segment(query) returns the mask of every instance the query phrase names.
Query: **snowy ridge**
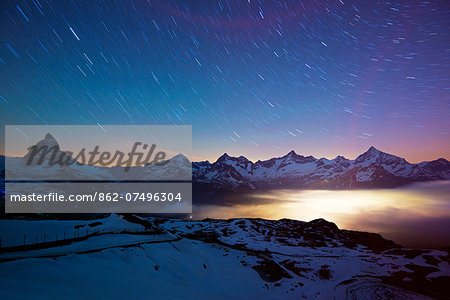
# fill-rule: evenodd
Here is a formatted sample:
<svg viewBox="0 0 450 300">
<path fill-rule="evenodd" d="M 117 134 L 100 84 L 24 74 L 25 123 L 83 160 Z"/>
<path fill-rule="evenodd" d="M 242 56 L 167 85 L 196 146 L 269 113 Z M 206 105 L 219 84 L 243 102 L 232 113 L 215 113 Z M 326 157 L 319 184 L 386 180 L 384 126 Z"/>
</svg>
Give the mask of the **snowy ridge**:
<svg viewBox="0 0 450 300">
<path fill-rule="evenodd" d="M 232 157 L 225 153 L 213 163 L 207 161 L 191 163 L 183 154 L 179 154 L 169 159 L 163 166 L 149 165 L 131 167 L 128 172 L 123 172 L 123 166 L 105 167 L 74 164 L 62 167 L 58 166 L 50 167 L 46 164 L 25 167 L 29 154 L 22 157 L 7 157 L 8 173 L 8 178 L 17 179 L 39 179 L 44 173 L 47 180 L 58 180 L 62 178 L 73 180 L 116 180 L 121 179 L 144 180 L 188 180 L 192 178 L 193 183 L 200 188 L 224 189 L 229 190 L 267 188 L 305 188 L 328 189 L 373 188 L 386 188 L 395 187 L 419 181 L 438 180 L 450 180 L 450 162 L 442 158 L 433 161 L 411 164 L 404 159 L 381 151 L 371 146 L 367 151 L 351 161 L 340 155 L 331 160 L 324 158 L 318 159 L 312 156 L 303 156 L 292 151 L 284 156 L 254 163 L 243 156 L 237 157 Z M 37 145 L 55 146 L 58 150 L 58 155 L 64 153 L 60 148 L 58 142 L 48 133 Z M 3 163 L 0 167 L 5 168 Z"/>
<path fill-rule="evenodd" d="M 30 146 L 28 153 L 23 157 L 2 157 L 1 160 L 6 160 L 7 170 L 6 175 L 9 179 L 16 180 L 32 180 L 41 179 L 44 174 L 46 180 L 117 180 L 123 179 L 138 180 L 189 180 L 191 177 L 191 162 L 184 155 L 180 154 L 166 160 L 164 164 L 158 165 L 152 164 L 148 164 L 144 166 L 134 166 L 125 172 L 124 171 L 125 166 L 121 165 L 106 167 L 79 163 L 71 156 L 62 150 L 59 144 L 52 135 L 48 133 L 45 138 L 34 145 L 38 149 L 45 145 L 49 149 L 56 149 L 55 155 L 51 150 L 45 155 L 40 164 L 36 164 L 40 158 L 40 154 L 33 156 L 32 164 L 28 166 L 28 160 L 33 152 Z M 48 162 L 57 161 L 61 157 L 63 161 L 66 161 L 71 164 L 61 166 L 57 164 L 52 165 Z M 5 165 L 1 165 L 4 170 Z"/>
<path fill-rule="evenodd" d="M 411 164 L 402 158 L 382 152 L 373 147 L 369 149 L 354 160 L 349 160 L 342 156 L 338 156 L 331 160 L 323 158 L 319 159 L 309 156 L 298 155 L 293 150 L 284 156 L 254 163 L 242 156 L 237 158 L 228 156 L 225 152 L 215 163 L 203 162 L 193 164 L 193 180 L 200 184 L 211 185 L 217 188 L 227 189 L 281 187 L 331 188 L 340 189 L 376 187 L 394 187 L 418 181 L 437 180 L 450 180 L 450 163 L 442 158 L 434 161 Z"/>
</svg>

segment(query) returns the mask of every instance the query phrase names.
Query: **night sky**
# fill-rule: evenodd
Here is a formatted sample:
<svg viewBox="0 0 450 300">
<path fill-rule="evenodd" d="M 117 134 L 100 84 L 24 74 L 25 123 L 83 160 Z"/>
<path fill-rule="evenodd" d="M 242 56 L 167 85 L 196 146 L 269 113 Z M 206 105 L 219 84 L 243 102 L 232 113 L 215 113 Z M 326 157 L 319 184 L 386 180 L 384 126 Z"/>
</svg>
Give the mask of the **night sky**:
<svg viewBox="0 0 450 300">
<path fill-rule="evenodd" d="M 0 86 L 1 124 L 193 124 L 195 160 L 214 160 L 224 152 L 237 156 L 242 155 L 254 160 L 284 155 L 292 149 L 301 154 L 332 158 L 339 154 L 353 158 L 373 145 L 381 150 L 402 156 L 411 162 L 434 159 L 440 157 L 450 158 L 450 1 L 258 1 L 254 0 L 228 1 L 62 1 L 29 0 L 25 1 L 1 1 Z"/>
</svg>

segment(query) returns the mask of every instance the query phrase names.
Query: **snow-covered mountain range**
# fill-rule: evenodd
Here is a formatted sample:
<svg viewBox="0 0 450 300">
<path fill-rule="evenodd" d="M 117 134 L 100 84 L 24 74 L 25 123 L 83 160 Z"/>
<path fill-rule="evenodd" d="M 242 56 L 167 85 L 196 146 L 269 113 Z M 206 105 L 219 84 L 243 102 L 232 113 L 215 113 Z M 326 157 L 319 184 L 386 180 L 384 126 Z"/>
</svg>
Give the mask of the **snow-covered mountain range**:
<svg viewBox="0 0 450 300">
<path fill-rule="evenodd" d="M 193 182 L 204 185 L 211 185 L 215 188 L 224 189 L 239 189 L 243 188 L 252 189 L 281 187 L 285 188 L 298 187 L 312 188 L 337 189 L 395 187 L 418 181 L 439 180 L 450 180 L 450 162 L 442 158 L 432 161 L 412 164 L 400 157 L 382 152 L 374 147 L 370 147 L 367 151 L 351 161 L 340 155 L 331 160 L 324 158 L 317 159 L 311 156 L 304 156 L 297 154 L 293 151 L 284 156 L 254 163 L 242 156 L 238 157 L 231 157 L 224 153 L 215 163 L 205 162 L 196 162 L 192 163 L 193 173 Z"/>
<path fill-rule="evenodd" d="M 31 164 L 27 163 L 32 153 L 31 146 L 27 154 L 22 157 L 5 157 L 0 160 L 5 160 L 5 164 L 0 164 L 0 168 L 6 164 L 5 174 L 6 180 L 71 180 L 75 181 L 84 180 L 102 181 L 113 180 L 182 180 L 191 181 L 191 163 L 184 155 L 180 154 L 166 160 L 163 165 L 148 164 L 144 166 L 135 166 L 131 167 L 127 171 L 124 165 L 117 165 L 109 167 L 77 163 L 73 154 L 69 154 L 62 148 L 58 142 L 49 132 L 45 137 L 34 145 L 38 149 L 45 145 L 49 149 L 56 149 L 56 153 L 52 150 L 47 153 L 41 161 L 39 161 L 42 152 L 31 156 Z M 69 164 L 62 165 L 52 162 L 56 162 L 61 158 L 61 161 L 69 161 Z"/>
<path fill-rule="evenodd" d="M 229 190 L 279 188 L 353 189 L 358 188 L 386 188 L 395 187 L 419 181 L 438 180 L 450 180 L 450 162 L 443 158 L 416 164 L 412 164 L 400 157 L 382 152 L 374 147 L 370 147 L 367 151 L 353 160 L 341 156 L 331 159 L 322 158 L 318 159 L 312 156 L 304 156 L 297 154 L 293 151 L 284 156 L 254 163 L 243 156 L 237 157 L 231 157 L 225 153 L 213 163 L 207 161 L 191 163 L 184 155 L 180 154 L 168 159 L 168 163 L 163 166 L 150 165 L 131 167 L 128 172 L 123 172 L 124 166 L 104 167 L 85 165 L 81 166 L 76 164 L 62 167 L 58 166 L 50 167 L 44 164 L 37 166 L 26 166 L 28 154 L 24 157 L 7 157 L 7 179 L 13 180 L 40 179 L 45 173 L 45 180 L 114 180 L 190 180 L 192 167 L 192 179 L 195 188 L 202 189 Z M 48 133 L 44 139 L 38 142 L 37 146 L 43 145 L 60 147 L 58 142 Z M 64 153 L 62 149 L 58 153 Z"/>
</svg>

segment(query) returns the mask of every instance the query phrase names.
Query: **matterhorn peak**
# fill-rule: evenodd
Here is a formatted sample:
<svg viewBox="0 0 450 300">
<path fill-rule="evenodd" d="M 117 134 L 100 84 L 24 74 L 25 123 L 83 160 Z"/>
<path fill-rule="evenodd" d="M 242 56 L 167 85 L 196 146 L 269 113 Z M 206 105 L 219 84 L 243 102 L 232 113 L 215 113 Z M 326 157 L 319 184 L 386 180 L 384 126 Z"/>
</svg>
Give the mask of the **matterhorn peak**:
<svg viewBox="0 0 450 300">
<path fill-rule="evenodd" d="M 47 147 L 47 149 L 55 148 L 55 150 L 59 151 L 60 149 L 59 143 L 56 140 L 50 133 L 47 133 L 44 138 L 44 139 L 41 140 L 34 145 L 33 144 L 30 148 L 34 146 L 38 149 L 43 147 Z"/>
<path fill-rule="evenodd" d="M 49 133 L 47 133 L 43 139 L 39 141 L 34 145 L 32 145 L 27 149 L 28 151 L 26 155 L 23 157 L 27 160 L 30 160 L 29 159 L 33 160 L 36 155 L 37 154 L 41 155 L 43 153 L 44 157 L 49 158 L 47 157 L 51 157 L 54 153 L 60 153 L 60 148 L 59 144 L 53 136 Z M 31 164 L 32 162 L 31 160 L 27 163 Z"/>
<path fill-rule="evenodd" d="M 55 140 L 53 136 L 49 133 L 48 132 L 45 136 L 45 138 L 46 140 L 51 139 Z"/>
</svg>

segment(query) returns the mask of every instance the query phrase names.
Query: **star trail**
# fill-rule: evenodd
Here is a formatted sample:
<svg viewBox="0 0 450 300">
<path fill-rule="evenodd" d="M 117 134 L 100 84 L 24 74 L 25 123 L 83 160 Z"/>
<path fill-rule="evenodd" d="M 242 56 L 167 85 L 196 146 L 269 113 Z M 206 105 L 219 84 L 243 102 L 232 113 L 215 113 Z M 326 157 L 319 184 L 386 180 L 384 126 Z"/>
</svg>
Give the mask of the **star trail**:
<svg viewBox="0 0 450 300">
<path fill-rule="evenodd" d="M 23 1 L 1 1 L 0 82 L 0 108 L 2 112 L 2 124 L 193 124 L 195 160 L 215 159 L 224 152 L 235 156 L 243 155 L 254 160 L 283 155 L 292 149 L 301 154 L 332 158 L 340 154 L 352 158 L 373 145 L 381 150 L 402 156 L 411 162 L 450 156 L 450 35 L 450 3 L 446 1 L 260 1 L 253 0 L 225 1 L 72 1 L 29 0 Z"/>
</svg>

